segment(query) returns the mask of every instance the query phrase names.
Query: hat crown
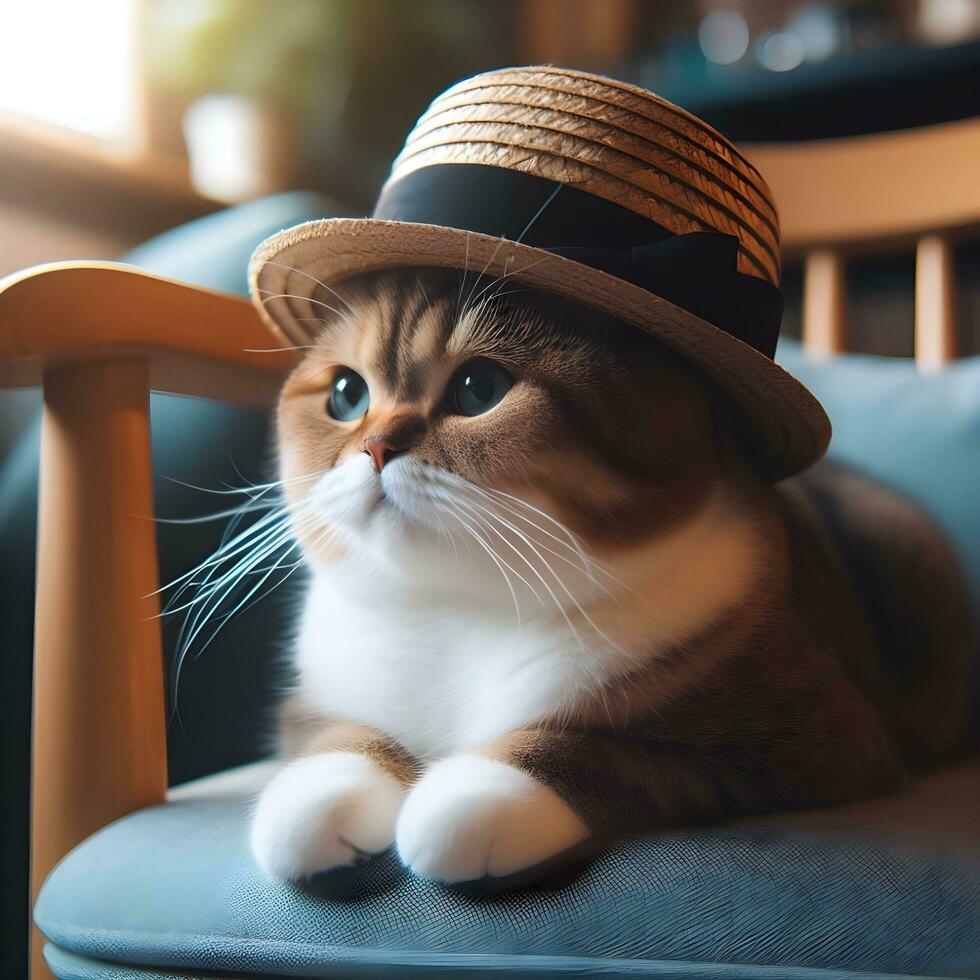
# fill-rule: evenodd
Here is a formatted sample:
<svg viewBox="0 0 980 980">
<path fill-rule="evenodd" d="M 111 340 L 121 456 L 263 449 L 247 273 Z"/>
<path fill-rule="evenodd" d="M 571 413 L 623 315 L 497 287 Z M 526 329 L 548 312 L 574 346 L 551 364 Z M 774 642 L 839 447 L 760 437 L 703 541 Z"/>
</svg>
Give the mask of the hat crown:
<svg viewBox="0 0 980 980">
<path fill-rule="evenodd" d="M 441 267 L 503 279 L 604 312 L 647 333 L 688 361 L 726 392 L 745 419 L 760 470 L 775 479 L 797 472 L 820 457 L 830 440 L 830 422 L 814 397 L 772 361 L 781 313 L 778 222 L 770 191 L 759 173 L 726 138 L 687 112 L 644 89 L 582 72 L 544 66 L 495 70 L 463 80 L 435 99 L 410 133 L 370 218 L 317 220 L 280 232 L 261 245 L 252 258 L 250 277 L 254 301 L 271 328 L 294 344 L 308 344 L 322 313 L 316 293 L 356 275 L 390 269 Z"/>
<path fill-rule="evenodd" d="M 392 168 L 387 187 L 422 168 L 450 164 L 475 164 L 526 173 L 574 187 L 639 214 L 675 235 L 712 231 L 738 238 L 738 270 L 779 286 L 779 225 L 771 193 L 763 178 L 730 141 L 686 111 L 644 89 L 588 73 L 546 66 L 497 69 L 461 81 L 436 98 L 414 126 Z"/>
</svg>

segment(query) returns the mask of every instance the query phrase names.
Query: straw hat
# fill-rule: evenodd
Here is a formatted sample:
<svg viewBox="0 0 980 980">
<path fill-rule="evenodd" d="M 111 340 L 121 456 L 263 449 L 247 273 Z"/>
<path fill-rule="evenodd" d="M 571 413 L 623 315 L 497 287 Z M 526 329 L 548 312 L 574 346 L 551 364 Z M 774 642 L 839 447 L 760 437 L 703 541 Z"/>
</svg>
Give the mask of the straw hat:
<svg viewBox="0 0 980 980">
<path fill-rule="evenodd" d="M 820 458 L 830 439 L 830 423 L 820 404 L 800 383 L 772 362 L 781 314 L 778 219 L 766 181 L 729 141 L 689 113 L 645 90 L 591 74 L 554 67 L 527 67 L 491 71 L 462 81 L 437 98 L 419 120 L 395 162 L 371 218 L 314 220 L 278 233 L 258 246 L 249 269 L 253 300 L 269 325 L 290 344 L 308 343 L 318 314 L 317 290 L 362 272 L 409 266 L 441 266 L 501 276 L 607 312 L 651 334 L 688 360 L 729 394 L 751 425 L 761 465 L 773 480 L 797 472 Z"/>
</svg>

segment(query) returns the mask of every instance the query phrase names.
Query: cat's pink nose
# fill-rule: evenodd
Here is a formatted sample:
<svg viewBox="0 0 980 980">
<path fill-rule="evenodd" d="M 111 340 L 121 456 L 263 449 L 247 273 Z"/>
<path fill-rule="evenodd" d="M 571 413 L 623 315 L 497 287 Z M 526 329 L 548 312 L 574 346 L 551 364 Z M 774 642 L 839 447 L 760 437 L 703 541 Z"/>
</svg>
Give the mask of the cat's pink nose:
<svg viewBox="0 0 980 980">
<path fill-rule="evenodd" d="M 371 457 L 376 470 L 379 474 L 385 465 L 395 457 L 406 450 L 397 448 L 397 447 L 385 437 L 370 437 L 363 443 L 363 452 Z"/>
</svg>

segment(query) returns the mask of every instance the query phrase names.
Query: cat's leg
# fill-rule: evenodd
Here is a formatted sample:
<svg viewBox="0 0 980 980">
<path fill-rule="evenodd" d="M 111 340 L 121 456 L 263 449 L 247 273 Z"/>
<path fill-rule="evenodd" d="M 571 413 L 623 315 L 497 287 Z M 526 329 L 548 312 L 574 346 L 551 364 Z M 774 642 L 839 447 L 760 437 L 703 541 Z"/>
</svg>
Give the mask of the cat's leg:
<svg viewBox="0 0 980 980">
<path fill-rule="evenodd" d="M 712 777 L 710 764 L 691 756 L 664 754 L 649 742 L 566 730 L 535 729 L 512 732 L 471 753 L 447 758 L 432 765 L 411 789 L 399 815 L 396 842 L 401 861 L 421 875 L 448 882 L 475 880 L 486 875 L 503 877 L 540 864 L 590 838 L 609 838 L 646 826 L 705 819 L 722 813 L 726 796 Z"/>
<path fill-rule="evenodd" d="M 773 737 L 751 737 L 717 746 L 701 743 L 663 743 L 635 732 L 631 738 L 570 730 L 531 729 L 512 732 L 471 753 L 437 761 L 412 787 L 399 814 L 396 839 L 400 859 L 419 874 L 448 882 L 473 880 L 487 875 L 503 877 L 537 865 L 588 839 L 606 840 L 660 826 L 692 825 L 729 816 L 807 807 L 853 799 L 890 787 L 895 769 L 886 741 L 871 733 L 864 739 L 790 739 L 777 728 Z"/>
<path fill-rule="evenodd" d="M 447 882 L 471 881 L 486 876 L 502 877 L 536 865 L 567 850 L 591 835 L 586 821 L 557 790 L 510 759 L 504 751 L 453 756 L 433 764 L 408 795 L 398 819 L 396 842 L 401 861 L 419 874 Z"/>
<path fill-rule="evenodd" d="M 535 866 L 590 838 L 608 839 L 647 827 L 703 822 L 734 811 L 751 812 L 771 808 L 761 800 L 760 789 L 772 785 L 773 774 L 763 772 L 765 765 L 726 766 L 697 751 L 664 751 L 655 742 L 568 730 L 532 729 L 512 732 L 469 754 L 447 758 L 432 765 L 410 791 L 399 815 L 396 838 L 400 859 L 419 874 L 448 882 L 473 880 L 487 875 L 501 877 Z"/>
<path fill-rule="evenodd" d="M 410 791 L 399 817 L 396 839 L 400 860 L 419 874 L 449 882 L 473 880 L 485 876 L 504 877 L 544 862 L 590 838 L 628 830 L 644 807 L 649 811 L 654 786 L 639 774 L 651 771 L 653 752 L 649 745 L 609 736 L 543 728 L 514 731 L 470 753 L 447 758 L 432 765 Z"/>
<path fill-rule="evenodd" d="M 300 880 L 314 874 L 355 863 L 387 849 L 394 842 L 396 822 L 408 786 L 418 773 L 415 761 L 402 747 L 380 732 L 369 727 L 345 723 L 327 724 L 304 743 L 300 754 L 273 778 L 260 795 L 252 824 L 251 845 L 257 864 L 270 876 L 283 880 Z"/>
</svg>

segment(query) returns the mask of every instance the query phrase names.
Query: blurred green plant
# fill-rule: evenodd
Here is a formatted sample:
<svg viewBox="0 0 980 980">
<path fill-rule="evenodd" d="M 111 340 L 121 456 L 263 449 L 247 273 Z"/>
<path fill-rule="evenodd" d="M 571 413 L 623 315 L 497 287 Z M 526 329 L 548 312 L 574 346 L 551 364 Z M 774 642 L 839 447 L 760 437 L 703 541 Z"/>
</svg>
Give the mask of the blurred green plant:
<svg viewBox="0 0 980 980">
<path fill-rule="evenodd" d="M 321 188 L 357 207 L 368 207 L 408 129 L 433 97 L 457 79 L 490 67 L 513 63 L 519 58 L 514 27 L 520 0 L 148 0 L 146 46 L 153 87 L 189 103 L 211 94 L 237 95 L 253 101 L 293 122 L 301 143 L 291 151 L 305 168 L 305 185 Z"/>
<path fill-rule="evenodd" d="M 149 6 L 147 25 L 147 50 L 152 77 L 167 89 L 191 98 L 213 93 L 238 94 L 285 111 L 300 113 L 313 109 L 327 85 L 346 73 L 350 47 L 352 0 L 158 0 Z"/>
</svg>

